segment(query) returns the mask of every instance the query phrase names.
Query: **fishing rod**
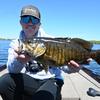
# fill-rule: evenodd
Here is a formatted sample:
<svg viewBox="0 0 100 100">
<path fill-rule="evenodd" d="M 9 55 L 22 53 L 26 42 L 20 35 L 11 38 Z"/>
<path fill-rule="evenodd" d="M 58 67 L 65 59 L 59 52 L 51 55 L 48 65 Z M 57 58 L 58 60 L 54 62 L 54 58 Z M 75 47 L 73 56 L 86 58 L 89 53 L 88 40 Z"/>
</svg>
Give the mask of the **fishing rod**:
<svg viewBox="0 0 100 100">
<path fill-rule="evenodd" d="M 91 96 L 95 97 L 96 96 L 100 96 L 100 91 L 90 87 L 87 92 L 88 95 Z M 79 74 L 83 77 L 94 85 L 98 88 L 100 89 L 100 85 L 97 84 L 89 79 L 89 77 L 87 77 L 83 74 L 85 73 L 82 73 L 82 69 L 84 71 L 82 68 L 78 73 Z M 83 66 L 83 68 L 84 68 L 84 67 Z"/>
<path fill-rule="evenodd" d="M 82 72 L 85 72 L 86 73 L 84 70 L 85 69 L 86 71 L 86 68 L 84 66 L 80 65 L 81 66 L 77 69 L 73 67 L 72 68 L 73 71 L 76 72 L 83 77 L 88 81 L 98 88 L 100 89 L 100 85 L 96 83 L 95 84 L 95 80 L 94 82 L 91 80 L 90 79 L 88 76 L 84 76 L 86 75 Z M 91 96 L 95 97 L 96 96 L 100 96 L 100 91 L 97 90 L 93 88 L 89 88 L 87 92 L 88 95 Z M 87 74 L 88 74 L 89 73 L 87 73 Z M 89 74 L 89 76 L 90 76 L 90 75 Z"/>
<path fill-rule="evenodd" d="M 81 75 L 82 77 L 84 77 L 84 78 L 96 86 L 96 87 L 100 89 L 100 86 L 98 86 L 97 84 L 90 80 L 89 76 L 92 77 L 90 74 L 89 76 L 86 76 L 85 73 L 87 72 L 85 70 L 88 70 L 82 64 L 79 65 L 79 64 L 76 63 L 75 61 L 72 60 L 69 62 L 69 66 L 71 68 L 72 72 L 76 72 Z M 77 66 L 77 67 L 73 67 L 73 66 Z M 82 72 L 85 72 L 85 73 Z M 86 69 L 84 70 L 84 69 Z M 87 74 L 88 74 L 88 73 Z M 96 81 L 97 81 L 97 80 Z"/>
<path fill-rule="evenodd" d="M 83 75 L 81 71 L 77 72 L 83 77 L 86 79 L 98 88 L 100 89 L 100 86 L 99 86 L 93 82 L 85 76 Z"/>
</svg>

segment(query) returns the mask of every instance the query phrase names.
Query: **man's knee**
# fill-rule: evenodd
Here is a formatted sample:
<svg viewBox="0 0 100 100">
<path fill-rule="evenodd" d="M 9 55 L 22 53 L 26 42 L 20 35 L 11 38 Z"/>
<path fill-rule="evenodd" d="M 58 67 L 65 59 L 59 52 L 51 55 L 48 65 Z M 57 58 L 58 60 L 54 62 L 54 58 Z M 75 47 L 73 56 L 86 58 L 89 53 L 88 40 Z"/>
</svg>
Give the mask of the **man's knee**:
<svg viewBox="0 0 100 100">
<path fill-rule="evenodd" d="M 0 77 L 0 93 L 4 92 L 5 90 L 5 93 L 8 88 L 12 83 L 11 78 L 9 74 L 6 74 Z"/>
<path fill-rule="evenodd" d="M 41 90 L 41 91 L 36 92 L 33 97 L 34 99 L 39 100 L 55 100 L 53 94 L 52 95 L 49 91 L 45 91 Z"/>
</svg>

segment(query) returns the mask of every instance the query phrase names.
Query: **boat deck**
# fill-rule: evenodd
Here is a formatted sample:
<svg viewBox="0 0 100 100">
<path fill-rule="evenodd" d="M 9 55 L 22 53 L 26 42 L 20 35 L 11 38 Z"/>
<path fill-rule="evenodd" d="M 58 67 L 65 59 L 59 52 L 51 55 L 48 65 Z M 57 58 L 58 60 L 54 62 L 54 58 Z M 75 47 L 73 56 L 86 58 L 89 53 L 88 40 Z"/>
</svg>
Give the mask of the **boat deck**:
<svg viewBox="0 0 100 100">
<path fill-rule="evenodd" d="M 63 100 L 100 100 L 100 96 L 97 96 L 93 97 L 88 95 L 87 92 L 90 87 L 91 87 L 99 91 L 100 91 L 100 83 L 99 83 L 95 80 L 82 70 L 81 70 L 78 72 L 70 74 L 64 73 L 65 81 L 64 85 L 62 89 L 62 94 Z M 0 71 L 0 76 L 7 72 L 6 68 L 5 71 L 4 69 L 1 73 Z M 1 100 L 2 100 L 1 96 L 0 99 Z"/>
<path fill-rule="evenodd" d="M 65 83 L 63 87 L 62 92 L 63 100 L 100 100 L 100 96 L 93 97 L 88 95 L 87 93 L 88 89 L 92 87 L 93 88 L 99 91 L 100 91 L 100 83 L 99 83 L 95 80 L 82 70 L 80 70 L 79 73 L 65 74 L 64 75 L 65 79 Z"/>
</svg>

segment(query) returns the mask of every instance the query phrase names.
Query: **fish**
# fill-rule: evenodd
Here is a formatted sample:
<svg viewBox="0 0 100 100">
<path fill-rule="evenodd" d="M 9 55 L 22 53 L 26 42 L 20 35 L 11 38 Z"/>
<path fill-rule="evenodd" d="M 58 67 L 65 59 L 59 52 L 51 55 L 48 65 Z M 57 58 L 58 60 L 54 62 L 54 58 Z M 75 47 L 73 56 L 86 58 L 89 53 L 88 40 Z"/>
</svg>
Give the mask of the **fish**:
<svg viewBox="0 0 100 100">
<path fill-rule="evenodd" d="M 38 37 L 33 39 L 27 42 L 23 43 L 23 45 L 25 52 L 27 52 L 31 57 L 32 55 L 33 59 L 37 61 L 37 62 L 42 64 L 45 71 L 47 71 L 49 67 L 49 66 L 60 67 L 66 65 L 67 65 L 67 63 L 71 60 L 73 60 L 80 64 L 84 63 L 88 58 L 92 58 L 96 60 L 100 65 L 100 50 L 92 50 L 93 44 L 86 40 L 78 38 L 64 38 L 60 37 L 58 38 L 42 37 Z"/>
</svg>

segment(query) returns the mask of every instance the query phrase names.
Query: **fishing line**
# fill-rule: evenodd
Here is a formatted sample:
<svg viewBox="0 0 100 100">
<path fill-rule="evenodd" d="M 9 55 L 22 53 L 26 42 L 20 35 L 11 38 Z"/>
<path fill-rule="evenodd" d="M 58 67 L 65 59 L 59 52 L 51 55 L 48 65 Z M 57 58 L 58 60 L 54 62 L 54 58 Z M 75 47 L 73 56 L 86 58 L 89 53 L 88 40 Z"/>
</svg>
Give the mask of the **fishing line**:
<svg viewBox="0 0 100 100">
<path fill-rule="evenodd" d="M 94 85 L 98 88 L 100 89 L 100 87 L 93 82 L 81 73 L 82 68 L 81 70 L 80 68 L 80 71 L 77 73 L 79 74 L 83 77 Z M 73 68 L 74 70 L 76 69 L 74 68 Z M 81 68 L 83 67 L 82 65 Z"/>
</svg>

